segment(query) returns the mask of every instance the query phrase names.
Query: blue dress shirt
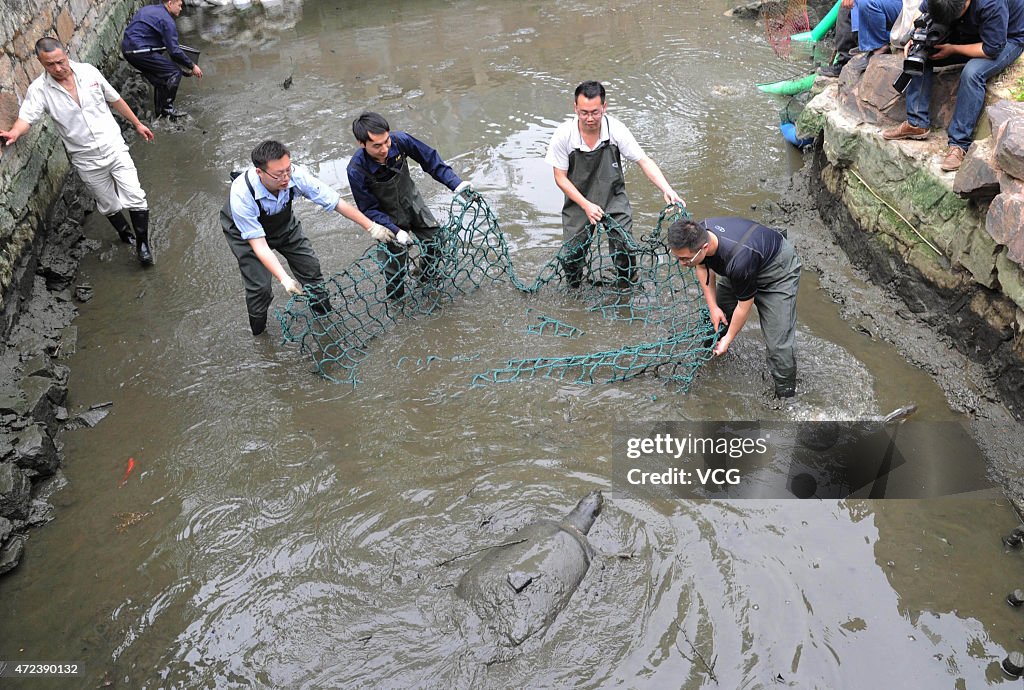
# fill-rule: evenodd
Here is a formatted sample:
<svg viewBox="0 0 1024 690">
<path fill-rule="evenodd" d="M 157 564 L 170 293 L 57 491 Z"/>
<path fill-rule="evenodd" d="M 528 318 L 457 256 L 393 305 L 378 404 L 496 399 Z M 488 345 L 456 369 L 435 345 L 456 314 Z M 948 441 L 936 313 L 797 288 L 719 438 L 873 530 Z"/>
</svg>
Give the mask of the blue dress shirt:
<svg viewBox="0 0 1024 690">
<path fill-rule="evenodd" d="M 275 194 L 267 190 L 258 177 L 254 166 L 250 167 L 232 182 L 229 197 L 232 218 L 244 241 L 264 237 L 265 233 L 258 219 L 260 208 L 268 215 L 276 214 L 286 207 L 291 197 L 291 189 L 328 211 L 335 210 L 340 200 L 339 193 L 310 173 L 304 166 L 294 165 L 288 187 Z M 250 192 L 245 179 L 251 183 L 255 197 Z"/>
</svg>

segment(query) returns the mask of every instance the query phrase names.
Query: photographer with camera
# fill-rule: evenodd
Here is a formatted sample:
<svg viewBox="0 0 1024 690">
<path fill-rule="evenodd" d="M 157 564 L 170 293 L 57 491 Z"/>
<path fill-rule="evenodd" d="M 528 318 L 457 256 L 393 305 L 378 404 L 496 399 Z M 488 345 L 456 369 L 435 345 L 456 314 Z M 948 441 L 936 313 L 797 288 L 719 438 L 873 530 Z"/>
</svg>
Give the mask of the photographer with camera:
<svg viewBox="0 0 1024 690">
<path fill-rule="evenodd" d="M 882 133 L 884 139 L 925 139 L 929 135 L 931 86 L 933 66 L 966 62 L 961 74 L 954 112 L 948 128 L 948 150 L 940 168 L 946 172 L 958 170 L 972 141 L 973 130 L 983 108 L 987 82 L 1016 60 L 1024 51 L 1024 0 L 928 0 L 921 5 L 926 14 L 919 19 L 914 37 L 905 48 L 904 74 L 909 76 L 906 92 L 907 121 Z M 912 60 L 915 56 L 922 61 L 919 74 Z M 945 27 L 949 27 L 949 38 L 943 37 Z M 930 49 L 920 56 L 922 47 Z"/>
</svg>

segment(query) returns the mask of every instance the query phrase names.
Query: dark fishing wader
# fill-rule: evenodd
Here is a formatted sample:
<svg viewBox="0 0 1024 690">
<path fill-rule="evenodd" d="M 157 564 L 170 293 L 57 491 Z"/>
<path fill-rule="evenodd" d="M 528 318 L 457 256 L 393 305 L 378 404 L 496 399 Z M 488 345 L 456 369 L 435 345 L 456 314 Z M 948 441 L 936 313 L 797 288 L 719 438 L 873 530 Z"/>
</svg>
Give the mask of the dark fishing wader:
<svg viewBox="0 0 1024 690">
<path fill-rule="evenodd" d="M 378 201 L 381 211 L 389 216 L 394 224 L 419 239 L 424 245 L 424 265 L 420 280 L 430 283 L 437 279 L 438 264 L 440 253 L 436 238 L 438 223 L 422 198 L 410 175 L 407 155 L 400 151 L 394 159 L 390 159 L 374 173 L 361 166 L 366 176 L 368 188 Z M 404 280 L 408 258 L 408 248 L 396 242 L 382 243 L 377 253 L 378 260 L 383 267 L 386 283 L 386 294 L 388 299 L 398 299 L 404 295 Z"/>
<path fill-rule="evenodd" d="M 632 221 L 631 206 L 625 191 L 625 185 L 618 146 L 605 140 L 597 149 L 590 151 L 573 150 L 569 155 L 568 179 L 586 199 L 598 205 L 622 227 L 622 233 L 617 229 L 608 228 L 608 243 L 619 282 L 632 283 L 635 279 L 634 272 L 635 260 L 626 237 L 631 231 Z M 563 266 L 566 276 L 567 285 L 572 288 L 580 287 L 583 277 L 585 257 L 593 238 L 587 227 L 590 222 L 583 208 L 566 197 L 562 212 L 563 234 Z"/>
<path fill-rule="evenodd" d="M 296 279 L 302 285 L 317 285 L 312 289 L 315 299 L 309 306 L 315 314 L 322 315 L 331 310 L 326 291 L 322 286 L 323 278 L 320 264 L 309 241 L 302 232 L 300 221 L 292 214 L 292 202 L 296 194 L 296 187 L 290 187 L 288 204 L 279 212 L 271 215 L 266 213 L 257 200 L 260 213 L 258 220 L 265 233 L 268 246 L 284 256 Z M 253 335 L 258 335 L 265 330 L 269 306 L 272 300 L 272 275 L 260 261 L 247 240 L 243 239 L 231 216 L 230 197 L 220 213 L 221 225 L 229 245 L 237 259 L 246 293 L 246 301 L 249 320 Z M 255 192 L 246 174 L 245 182 L 255 201 Z"/>
<path fill-rule="evenodd" d="M 779 397 L 789 397 L 795 393 L 797 367 L 795 353 L 795 334 L 797 322 L 796 302 L 802 264 L 794 249 L 785 237 L 784 232 L 784 238 L 776 256 L 757 273 L 754 301 L 766 345 L 768 366 L 775 383 L 775 394 Z M 738 302 L 727 276 L 716 276 L 716 301 L 730 322 Z M 755 223 L 744 235 L 739 244 L 744 245 L 754 231 L 763 225 Z M 780 232 L 773 228 L 765 228 L 776 232 Z"/>
</svg>

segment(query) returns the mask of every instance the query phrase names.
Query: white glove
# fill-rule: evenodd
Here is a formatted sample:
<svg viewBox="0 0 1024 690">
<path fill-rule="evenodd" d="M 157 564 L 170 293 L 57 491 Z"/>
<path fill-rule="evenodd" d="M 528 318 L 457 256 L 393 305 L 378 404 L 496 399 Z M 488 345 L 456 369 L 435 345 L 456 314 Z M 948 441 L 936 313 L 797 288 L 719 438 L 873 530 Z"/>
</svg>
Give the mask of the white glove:
<svg viewBox="0 0 1024 690">
<path fill-rule="evenodd" d="M 400 244 L 405 245 L 409 245 L 413 244 L 414 240 L 413 236 L 405 230 L 400 230 L 395 236 L 395 241 Z"/>
<path fill-rule="evenodd" d="M 293 278 L 286 275 L 281 282 L 287 292 L 294 295 L 302 295 L 304 292 L 300 284 Z"/>
<path fill-rule="evenodd" d="M 473 193 L 473 189 L 471 183 L 468 181 L 462 181 L 455 189 L 453 194 L 458 195 L 465 193 L 463 192 L 468 192 L 467 196 Z"/>
<path fill-rule="evenodd" d="M 382 242 L 391 242 L 396 238 L 393 232 L 387 228 L 375 222 L 371 224 L 371 225 L 368 231 L 371 236 L 377 241 Z"/>
</svg>

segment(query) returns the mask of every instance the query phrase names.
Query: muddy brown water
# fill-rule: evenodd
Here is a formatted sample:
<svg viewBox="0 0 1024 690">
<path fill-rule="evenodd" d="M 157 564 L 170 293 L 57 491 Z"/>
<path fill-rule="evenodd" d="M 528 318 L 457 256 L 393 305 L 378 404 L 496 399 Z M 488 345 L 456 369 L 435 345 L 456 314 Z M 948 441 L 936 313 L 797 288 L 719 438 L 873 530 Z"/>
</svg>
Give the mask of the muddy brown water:
<svg viewBox="0 0 1024 690">
<path fill-rule="evenodd" d="M 1002 598 L 1020 584 L 1021 554 L 1004 551 L 998 540 L 1017 520 L 998 491 L 956 500 L 688 501 L 636 497 L 614 490 L 615 426 L 670 420 L 851 419 L 877 415 L 913 400 L 926 420 L 960 420 L 928 375 L 849 326 L 806 270 L 799 300 L 800 398 L 783 407 L 766 400 L 762 344 L 753 322 L 726 358 L 705 367 L 686 396 L 652 378 L 592 387 L 544 379 L 471 389 L 472 375 L 514 353 L 527 307 L 571 309 L 558 294 L 527 300 L 501 287 L 482 290 L 437 316 L 407 324 L 375 343 L 355 389 L 317 379 L 304 355 L 278 344 L 279 328 L 255 341 L 247 331 L 240 279 L 216 221 L 231 170 L 265 137 L 289 143 L 295 159 L 344 187 L 344 165 L 354 148 L 348 123 L 363 109 L 375 109 L 436 147 L 489 200 L 509 237 L 518 271 L 530 277 L 559 248 L 561 197 L 542 158 L 550 135 L 571 109 L 571 90 L 582 78 L 601 78 L 609 88 L 610 112 L 625 121 L 697 215 L 755 214 L 750 208 L 776 199 L 799 160 L 776 129 L 781 103 L 752 88 L 805 71 L 774 56 L 757 24 L 725 18 L 723 3 L 433 2 L 304 2 L 247 9 L 191 10 L 181 21 L 183 41 L 201 48 L 205 80 L 185 82 L 179 103 L 194 116 L 183 126 L 161 125 L 155 143 L 132 145 L 153 210 L 157 267 L 144 273 L 96 216 L 86 226 L 105 245 L 81 267 L 97 296 L 81 307 L 79 351 L 70 359 L 72 407 L 113 400 L 112 413 L 97 428 L 66 433 L 66 486 L 53 495 L 57 520 L 32 534 L 25 562 L 0 582 L 0 660 L 79 661 L 82 678 L 35 682 L 32 687 L 299 687 L 976 688 L 999 682 L 998 660 L 1020 646 L 1021 618 Z M 487 635 L 455 602 L 451 589 L 472 559 L 442 560 L 492 544 L 534 519 L 558 518 L 593 487 L 606 489 L 608 500 L 589 537 L 599 554 L 579 590 L 545 635 L 492 665 Z M 364 251 L 369 241 L 348 222 L 301 202 L 297 209 L 326 269 L 340 269 Z M 626 179 L 640 228 L 653 226 L 662 199 L 632 165 Z M 434 208 L 444 210 L 449 195 L 422 176 L 421 188 Z M 586 345 L 609 346 L 599 329 Z M 408 363 L 439 356 L 429 368 Z M 137 464 L 122 484 L 129 457 Z"/>
</svg>

